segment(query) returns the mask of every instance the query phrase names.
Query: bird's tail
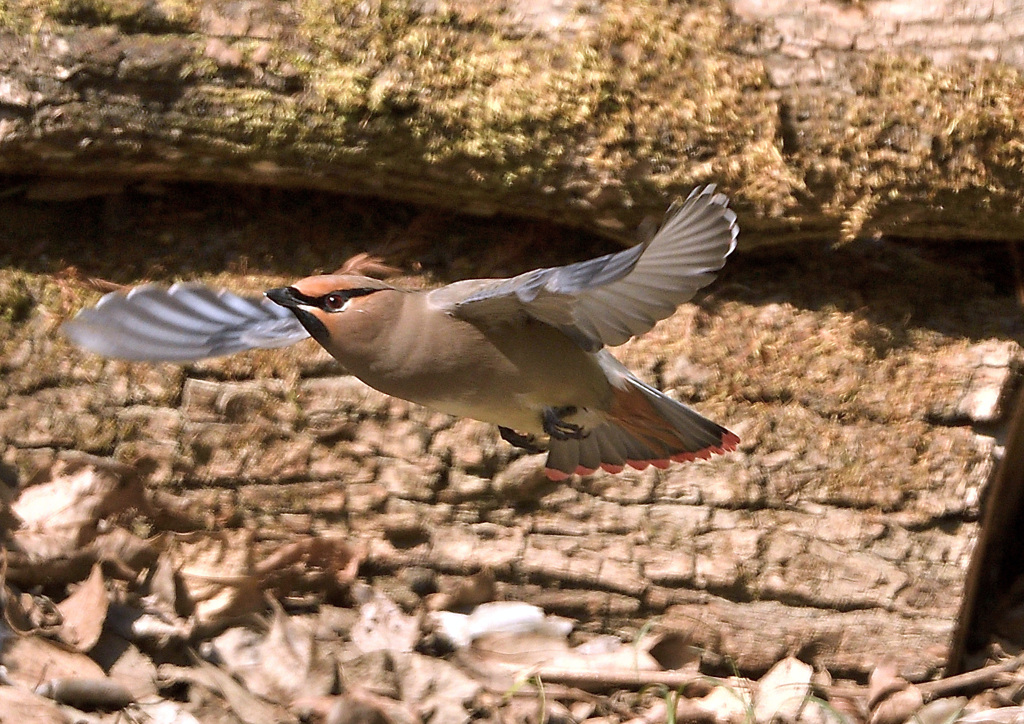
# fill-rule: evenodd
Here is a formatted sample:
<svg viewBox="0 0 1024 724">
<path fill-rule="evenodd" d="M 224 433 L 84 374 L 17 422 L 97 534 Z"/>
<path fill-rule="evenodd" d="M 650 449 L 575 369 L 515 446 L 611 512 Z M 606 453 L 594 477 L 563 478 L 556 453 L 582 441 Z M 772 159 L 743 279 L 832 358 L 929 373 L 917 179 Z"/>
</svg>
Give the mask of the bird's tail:
<svg viewBox="0 0 1024 724">
<path fill-rule="evenodd" d="M 665 468 L 672 462 L 687 462 L 734 450 L 740 441 L 735 434 L 627 373 L 615 380 L 612 386 L 613 400 L 606 422 L 590 429 L 585 437 L 565 440 L 551 439 L 545 471 L 550 479 L 561 480 L 572 474 L 589 474 L 600 468 L 613 473 L 619 472 L 627 465 L 641 470 L 649 466 Z"/>
</svg>

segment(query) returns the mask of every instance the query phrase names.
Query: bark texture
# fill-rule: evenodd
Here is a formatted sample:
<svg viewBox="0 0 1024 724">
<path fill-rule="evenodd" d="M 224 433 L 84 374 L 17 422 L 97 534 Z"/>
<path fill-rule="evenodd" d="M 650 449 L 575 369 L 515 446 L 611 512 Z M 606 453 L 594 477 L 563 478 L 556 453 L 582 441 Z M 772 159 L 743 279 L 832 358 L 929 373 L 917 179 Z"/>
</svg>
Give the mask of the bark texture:
<svg viewBox="0 0 1024 724">
<path fill-rule="evenodd" d="M 1024 18 L 1019 0 L 914 1 L 738 0 L 607 2 L 527 0 L 381 1 L 75 0 L 21 1 L 0 9 L 0 170 L 15 173 L 275 184 L 381 195 L 483 214 L 502 212 L 545 218 L 626 237 L 643 217 L 699 182 L 718 182 L 737 199 L 748 243 L 801 239 L 846 239 L 872 233 L 921 238 L 1017 239 L 1021 234 L 1024 87 L 1020 75 Z"/>
</svg>

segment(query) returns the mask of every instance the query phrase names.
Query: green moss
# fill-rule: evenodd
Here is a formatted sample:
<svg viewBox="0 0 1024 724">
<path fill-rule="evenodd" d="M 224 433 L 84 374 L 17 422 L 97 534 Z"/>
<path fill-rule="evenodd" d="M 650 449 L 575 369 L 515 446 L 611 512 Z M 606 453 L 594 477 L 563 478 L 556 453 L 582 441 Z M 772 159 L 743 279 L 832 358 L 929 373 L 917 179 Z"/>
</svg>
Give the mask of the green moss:
<svg viewBox="0 0 1024 724">
<path fill-rule="evenodd" d="M 979 237 L 1003 238 L 1020 224 L 1018 210 L 1024 202 L 1018 179 L 1024 166 L 1024 81 L 1017 70 L 996 64 L 955 63 L 939 68 L 923 57 L 879 51 L 837 71 L 853 86 L 843 91 L 771 88 L 762 60 L 736 51 L 752 42 L 755 29 L 732 18 L 723 0 L 607 2 L 585 20 L 586 31 L 552 37 L 515 26 L 511 12 L 495 5 L 449 4 L 427 10 L 415 0 L 294 0 L 286 27 L 260 36 L 227 41 L 241 60 L 227 63 L 205 52 L 204 38 L 180 36 L 201 29 L 194 7 L 182 0 L 34 0 L 0 12 L 0 23 L 35 29 L 42 23 L 114 24 L 128 31 L 174 31 L 185 58 L 182 94 L 166 114 L 167 136 L 155 138 L 249 171 L 248 162 L 263 163 L 277 182 L 371 190 L 388 177 L 390 193 L 435 202 L 438 188 L 451 188 L 450 205 L 488 209 L 520 196 L 519 209 L 533 209 L 572 223 L 617 223 L 627 233 L 643 217 L 699 182 L 720 182 L 736 199 L 749 245 L 757 229 L 788 229 L 793 235 L 852 238 L 870 231 L 899 234 L 922 203 L 940 220 L 926 229 L 930 235 L 963 233 L 964 219 L 952 217 L 946 233 L 941 214 L 964 214 L 963 194 L 994 206 L 971 227 Z M 594 219 L 594 207 L 614 210 L 617 219 Z"/>
<path fill-rule="evenodd" d="M 34 304 L 34 299 L 23 276 L 18 273 L 5 272 L 0 275 L 0 320 L 9 323 L 21 323 L 27 318 Z"/>
</svg>

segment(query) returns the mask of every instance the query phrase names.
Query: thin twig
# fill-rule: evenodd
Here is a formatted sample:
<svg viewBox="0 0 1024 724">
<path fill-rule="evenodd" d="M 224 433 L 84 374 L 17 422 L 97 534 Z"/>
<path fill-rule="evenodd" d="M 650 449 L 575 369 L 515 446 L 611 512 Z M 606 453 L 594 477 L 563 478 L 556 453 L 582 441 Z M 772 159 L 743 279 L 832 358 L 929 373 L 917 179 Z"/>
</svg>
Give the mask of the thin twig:
<svg viewBox="0 0 1024 724">
<path fill-rule="evenodd" d="M 1024 666 L 1024 653 L 1011 659 L 979 669 L 937 680 L 918 684 L 919 688 L 926 699 L 937 698 L 959 691 L 989 687 L 999 681 L 1001 675 L 1016 671 Z"/>
<path fill-rule="evenodd" d="M 927 701 L 956 693 L 987 688 L 1010 682 L 1004 681 L 1003 677 L 1024 667 L 1024 653 L 1014 658 L 975 670 L 931 681 L 922 682 L 915 685 Z M 830 698 L 842 698 L 853 699 L 867 695 L 867 687 L 846 684 L 832 686 L 824 688 Z"/>
<path fill-rule="evenodd" d="M 541 666 L 535 670 L 534 675 L 546 682 L 563 684 L 588 690 L 614 688 L 642 688 L 647 686 L 662 685 L 673 689 L 695 684 L 701 684 L 706 693 L 710 678 L 700 673 L 673 671 L 650 671 L 634 670 L 590 671 Z"/>
</svg>

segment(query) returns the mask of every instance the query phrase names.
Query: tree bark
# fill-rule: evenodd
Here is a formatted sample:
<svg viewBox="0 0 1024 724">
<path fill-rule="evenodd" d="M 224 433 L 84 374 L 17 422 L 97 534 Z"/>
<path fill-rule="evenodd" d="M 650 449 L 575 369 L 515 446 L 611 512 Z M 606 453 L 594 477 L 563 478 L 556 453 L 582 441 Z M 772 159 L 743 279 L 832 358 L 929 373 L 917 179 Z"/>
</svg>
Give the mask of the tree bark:
<svg viewBox="0 0 1024 724">
<path fill-rule="evenodd" d="M 737 200 L 746 244 L 803 239 L 845 240 L 864 233 L 924 238 L 1018 239 L 1021 235 L 1024 96 L 1021 3 L 980 0 L 829 2 L 825 0 L 708 0 L 689 5 L 658 0 L 607 3 L 465 0 L 439 5 L 415 2 L 171 2 L 68 0 L 42 4 L 26 0 L 0 12 L 0 170 L 10 173 L 283 185 L 384 196 L 481 214 L 505 213 L 543 218 L 628 238 L 640 220 L 698 183 L 717 182 Z"/>
</svg>

